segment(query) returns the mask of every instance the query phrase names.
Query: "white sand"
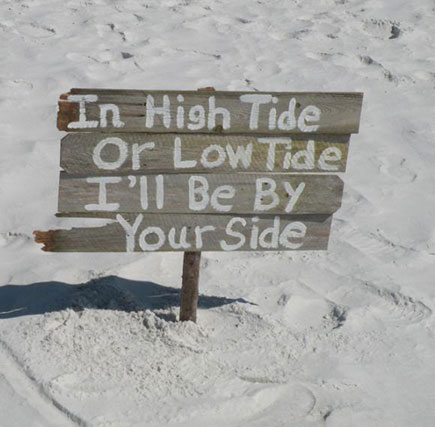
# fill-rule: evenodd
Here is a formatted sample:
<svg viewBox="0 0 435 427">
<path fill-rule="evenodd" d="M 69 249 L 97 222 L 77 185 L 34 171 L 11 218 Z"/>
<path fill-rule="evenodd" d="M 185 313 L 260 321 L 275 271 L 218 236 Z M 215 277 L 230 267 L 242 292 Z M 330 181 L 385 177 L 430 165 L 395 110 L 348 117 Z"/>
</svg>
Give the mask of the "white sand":
<svg viewBox="0 0 435 427">
<path fill-rule="evenodd" d="M 216 0 L 1 0 L 0 5 L 0 124 L 0 425 L 4 427 L 41 426 L 145 427 L 177 426 L 255 427 L 302 426 L 353 427 L 432 427 L 435 423 L 435 345 L 433 308 L 435 304 L 435 145 L 434 141 L 435 103 L 435 14 L 432 0 L 274 0 L 266 1 Z M 361 91 L 365 94 L 359 135 L 352 135 L 342 208 L 335 214 L 328 252 L 204 253 L 201 269 L 199 325 L 175 323 L 181 274 L 182 254 L 46 254 L 33 242 L 32 230 L 72 226 L 73 220 L 56 218 L 60 132 L 55 127 L 57 96 L 73 87 L 168 89 L 194 89 L 208 85 L 220 90 L 311 91 Z"/>
</svg>

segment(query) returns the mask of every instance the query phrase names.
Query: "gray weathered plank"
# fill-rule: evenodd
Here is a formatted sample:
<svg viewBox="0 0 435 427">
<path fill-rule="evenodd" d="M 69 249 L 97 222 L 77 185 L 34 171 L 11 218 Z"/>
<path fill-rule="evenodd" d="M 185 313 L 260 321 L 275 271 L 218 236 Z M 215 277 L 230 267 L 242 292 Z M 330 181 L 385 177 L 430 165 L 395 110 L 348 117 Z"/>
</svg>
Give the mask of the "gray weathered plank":
<svg viewBox="0 0 435 427">
<path fill-rule="evenodd" d="M 182 91 L 115 90 L 105 89 L 72 89 L 70 93 L 62 95 L 59 101 L 58 128 L 67 131 L 102 132 L 195 133 L 215 133 L 236 134 L 243 133 L 282 135 L 304 132 L 323 134 L 346 134 L 358 132 L 363 93 L 269 92 L 232 92 L 218 91 L 214 92 Z M 96 123 L 71 127 L 71 123 L 79 121 L 79 104 L 77 96 L 93 95 L 84 105 L 85 119 Z M 165 94 L 168 98 L 168 119 L 165 123 L 161 114 L 156 114 L 147 124 L 147 119 L 151 119 L 152 114 L 147 114 L 147 106 L 163 107 Z M 252 99 L 248 102 L 242 102 L 240 96 L 267 96 L 258 107 L 258 122 L 250 121 L 254 116 Z M 217 115 L 211 114 L 213 98 L 216 108 L 226 108 L 229 113 L 229 122 L 226 128 L 221 109 Z M 112 120 L 112 113 L 108 105 L 115 105 L 119 111 L 120 117 L 119 128 Z M 304 109 L 313 107 L 320 109 L 320 116 L 318 120 L 313 116 L 309 118 L 301 112 L 313 114 Z M 102 116 L 101 111 L 108 107 L 111 112 Z M 309 129 L 304 128 L 303 123 L 317 128 Z M 205 119 L 199 118 L 204 110 Z M 189 123 L 198 125 L 188 127 Z M 290 112 L 281 117 L 285 111 Z M 274 112 L 276 108 L 276 120 Z"/>
<path fill-rule="evenodd" d="M 35 241 L 44 244 L 43 250 L 57 252 L 115 252 L 146 251 L 217 251 L 238 250 L 243 251 L 262 250 L 327 250 L 328 240 L 332 216 L 309 215 L 305 216 L 279 216 L 265 215 L 261 217 L 220 215 L 185 215 L 119 214 L 118 220 L 108 225 L 94 228 L 75 228 L 68 230 L 35 231 Z M 136 223 L 137 226 L 128 238 L 125 230 Z M 185 240 L 180 240 L 181 233 L 185 233 Z M 211 227 L 205 231 L 206 226 Z"/>
<path fill-rule="evenodd" d="M 204 175 L 176 174 L 158 175 L 154 174 L 142 175 L 121 175 L 106 177 L 95 177 L 72 175 L 61 172 L 59 187 L 59 212 L 64 213 L 87 212 L 105 212 L 191 213 L 272 214 L 327 214 L 335 212 L 340 206 L 343 187 L 343 182 L 337 175 L 327 175 L 255 174 L 246 173 L 232 174 L 210 174 Z M 163 195 L 158 196 L 158 189 L 164 188 Z M 198 192 L 200 188 L 204 188 L 203 195 Z M 276 187 L 272 192 L 267 191 L 272 187 Z M 104 180 L 110 180 L 105 184 L 100 184 Z M 101 194 L 104 187 L 106 195 Z M 204 201 L 203 206 L 198 203 Z"/>
<path fill-rule="evenodd" d="M 136 173 L 159 172 L 199 172 L 203 173 L 216 172 L 290 172 L 295 173 L 318 172 L 345 172 L 350 135 L 318 135 L 296 134 L 289 137 L 266 137 L 233 135 L 229 136 L 201 135 L 152 134 L 136 133 L 126 134 L 78 133 L 65 136 L 61 142 L 61 156 L 60 165 L 69 174 L 100 174 L 127 173 L 132 171 Z M 245 159 L 239 159 L 236 153 L 246 153 Z"/>
</svg>

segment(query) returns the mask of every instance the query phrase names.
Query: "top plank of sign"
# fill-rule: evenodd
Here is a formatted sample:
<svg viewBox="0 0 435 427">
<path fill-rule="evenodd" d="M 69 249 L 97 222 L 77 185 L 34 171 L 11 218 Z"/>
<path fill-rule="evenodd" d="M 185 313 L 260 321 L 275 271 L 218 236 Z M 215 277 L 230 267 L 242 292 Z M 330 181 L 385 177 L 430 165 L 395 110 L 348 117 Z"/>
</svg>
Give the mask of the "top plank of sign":
<svg viewBox="0 0 435 427">
<path fill-rule="evenodd" d="M 160 91 L 97 89 L 72 89 L 69 93 L 60 96 L 57 125 L 59 130 L 71 132 L 119 132 L 175 133 L 242 134 L 250 134 L 277 135 L 302 133 L 325 134 L 349 134 L 358 132 L 363 93 L 261 92 L 193 91 Z"/>
</svg>

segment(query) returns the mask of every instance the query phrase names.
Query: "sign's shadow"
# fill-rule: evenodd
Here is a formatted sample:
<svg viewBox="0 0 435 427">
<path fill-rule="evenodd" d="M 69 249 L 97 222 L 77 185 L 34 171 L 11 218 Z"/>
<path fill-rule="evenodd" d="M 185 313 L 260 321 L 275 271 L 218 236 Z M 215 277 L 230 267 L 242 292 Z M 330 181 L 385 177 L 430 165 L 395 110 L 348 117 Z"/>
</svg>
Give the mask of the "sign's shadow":
<svg viewBox="0 0 435 427">
<path fill-rule="evenodd" d="M 115 276 L 108 276 L 90 280 L 83 284 L 69 284 L 55 281 L 35 283 L 26 285 L 6 285 L 0 287 L 0 319 L 4 319 L 32 315 L 42 314 L 69 309 L 76 311 L 82 311 L 86 309 L 95 309 L 134 312 L 149 310 L 156 311 L 157 315 L 169 321 L 176 320 L 174 313 L 169 311 L 165 313 L 159 311 L 179 306 L 180 289 L 164 286 L 151 282 L 129 280 Z M 223 297 L 199 295 L 198 308 L 212 308 L 236 302 L 253 304 L 241 298 L 233 299 Z"/>
</svg>

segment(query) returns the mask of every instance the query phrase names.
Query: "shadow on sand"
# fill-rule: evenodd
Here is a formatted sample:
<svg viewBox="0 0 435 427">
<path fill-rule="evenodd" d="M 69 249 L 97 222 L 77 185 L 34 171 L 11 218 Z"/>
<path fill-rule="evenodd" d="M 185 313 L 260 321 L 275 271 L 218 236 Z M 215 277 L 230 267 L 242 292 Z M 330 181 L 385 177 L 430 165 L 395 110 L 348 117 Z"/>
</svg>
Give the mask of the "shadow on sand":
<svg viewBox="0 0 435 427">
<path fill-rule="evenodd" d="M 179 306 L 179 297 L 180 289 L 159 285 L 152 282 L 134 281 L 114 276 L 108 276 L 88 281 L 83 284 L 70 284 L 54 281 L 37 283 L 26 285 L 7 285 L 0 287 L 0 319 L 54 312 L 70 308 L 76 311 L 81 311 L 87 308 L 107 310 L 131 311 L 156 310 L 166 309 L 170 307 Z M 199 295 L 198 308 L 213 308 L 236 302 L 252 304 L 242 298 L 232 299 L 221 297 Z"/>
</svg>

